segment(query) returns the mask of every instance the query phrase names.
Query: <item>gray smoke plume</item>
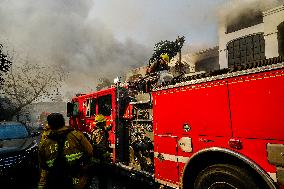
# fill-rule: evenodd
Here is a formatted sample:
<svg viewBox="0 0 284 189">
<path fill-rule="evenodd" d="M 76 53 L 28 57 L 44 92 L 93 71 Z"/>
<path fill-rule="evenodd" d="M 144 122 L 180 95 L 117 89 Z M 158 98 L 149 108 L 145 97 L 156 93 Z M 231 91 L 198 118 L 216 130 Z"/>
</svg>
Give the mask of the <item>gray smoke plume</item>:
<svg viewBox="0 0 284 189">
<path fill-rule="evenodd" d="M 234 22 L 234 23 L 237 22 L 243 18 L 243 17 L 255 15 L 259 13 L 274 7 L 284 4 L 284 0 L 233 0 L 228 2 L 227 2 L 221 7 L 219 12 L 220 14 L 220 22 L 224 23 L 224 22 L 228 25 Z"/>
<path fill-rule="evenodd" d="M 115 35 L 98 20 L 93 19 L 89 16 L 92 7 L 97 5 L 91 0 L 9 0 L 2 0 L 0 3 L 0 40 L 7 41 L 7 45 L 15 49 L 16 54 L 30 57 L 33 61 L 56 66 L 60 66 L 67 72 L 69 72 L 69 78 L 66 83 L 65 91 L 79 91 L 94 90 L 100 77 L 107 77 L 111 80 L 118 75 L 121 75 L 131 68 L 146 65 L 152 51 L 130 39 L 123 42 L 118 41 L 114 36 Z"/>
</svg>

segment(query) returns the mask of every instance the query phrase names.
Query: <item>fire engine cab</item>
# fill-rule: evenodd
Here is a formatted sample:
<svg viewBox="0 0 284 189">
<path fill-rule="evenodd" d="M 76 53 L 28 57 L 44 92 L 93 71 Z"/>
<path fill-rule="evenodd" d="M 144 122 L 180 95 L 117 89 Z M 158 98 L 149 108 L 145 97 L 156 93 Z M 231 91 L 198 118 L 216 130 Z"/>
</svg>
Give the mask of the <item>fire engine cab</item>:
<svg viewBox="0 0 284 189">
<path fill-rule="evenodd" d="M 145 90 L 141 90 L 141 82 L 124 86 L 118 84 L 108 89 L 74 97 L 67 107 L 71 126 L 82 131 L 91 132 L 95 126 L 93 122 L 95 115 L 102 114 L 107 117 L 107 124 L 112 126 L 109 139 L 111 144 L 113 164 L 134 174 L 151 178 L 158 184 L 173 188 L 195 189 L 216 188 L 239 188 L 243 189 L 264 188 L 283 188 L 284 182 L 284 65 L 282 56 L 252 63 L 252 64 L 232 69 L 225 69 L 213 72 L 182 78 L 174 78 L 171 84 L 151 89 L 148 84 L 152 82 L 146 79 L 144 83 Z"/>
</svg>

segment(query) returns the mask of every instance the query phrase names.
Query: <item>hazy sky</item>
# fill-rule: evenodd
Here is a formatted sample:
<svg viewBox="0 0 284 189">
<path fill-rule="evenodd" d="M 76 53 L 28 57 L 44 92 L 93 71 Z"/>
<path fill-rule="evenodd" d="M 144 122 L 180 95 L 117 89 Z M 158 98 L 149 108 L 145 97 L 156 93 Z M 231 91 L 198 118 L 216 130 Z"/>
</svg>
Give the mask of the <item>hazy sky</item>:
<svg viewBox="0 0 284 189">
<path fill-rule="evenodd" d="M 237 2 L 237 6 L 249 1 L 262 1 L 269 2 L 269 0 L 0 0 L 0 41 L 15 52 L 20 57 L 28 57 L 31 61 L 60 66 L 71 74 L 66 82 L 65 90 L 72 92 L 81 91 L 89 92 L 95 89 L 99 78 L 104 77 L 112 78 L 124 74 L 127 70 L 147 64 L 153 50 L 154 44 L 162 40 L 174 40 L 179 36 L 185 36 L 186 42 L 184 49 L 193 49 L 213 47 L 218 44 L 217 30 L 220 10 L 229 9 L 230 2 Z"/>
</svg>

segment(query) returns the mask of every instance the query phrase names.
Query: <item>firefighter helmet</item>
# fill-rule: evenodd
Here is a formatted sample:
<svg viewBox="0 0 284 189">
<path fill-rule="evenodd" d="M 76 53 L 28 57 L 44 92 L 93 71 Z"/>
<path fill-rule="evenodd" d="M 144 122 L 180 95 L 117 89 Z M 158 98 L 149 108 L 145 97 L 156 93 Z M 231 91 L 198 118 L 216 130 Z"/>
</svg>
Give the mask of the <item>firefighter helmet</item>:
<svg viewBox="0 0 284 189">
<path fill-rule="evenodd" d="M 166 53 L 162 53 L 160 56 L 160 58 L 166 62 L 169 62 L 169 55 Z"/>
<path fill-rule="evenodd" d="M 95 123 L 104 122 L 106 122 L 106 118 L 101 114 L 99 114 L 95 116 Z"/>
<path fill-rule="evenodd" d="M 65 120 L 62 114 L 58 113 L 52 113 L 47 116 L 47 121 L 50 128 L 51 129 L 57 129 L 63 127 L 65 124 Z"/>
</svg>

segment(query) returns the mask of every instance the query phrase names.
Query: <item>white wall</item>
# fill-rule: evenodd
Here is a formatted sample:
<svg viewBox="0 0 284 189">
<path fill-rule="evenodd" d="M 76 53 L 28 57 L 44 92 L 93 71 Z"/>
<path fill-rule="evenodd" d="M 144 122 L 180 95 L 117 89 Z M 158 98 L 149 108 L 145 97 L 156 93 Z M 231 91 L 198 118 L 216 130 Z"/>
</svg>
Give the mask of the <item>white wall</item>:
<svg viewBox="0 0 284 189">
<path fill-rule="evenodd" d="M 264 30 L 265 48 L 265 52 L 266 58 L 270 58 L 279 56 L 278 49 L 278 43 L 277 36 L 278 32 L 277 28 L 279 24 L 281 24 L 284 20 L 284 5 L 277 7 L 269 10 L 263 13 L 264 17 Z"/>
</svg>

